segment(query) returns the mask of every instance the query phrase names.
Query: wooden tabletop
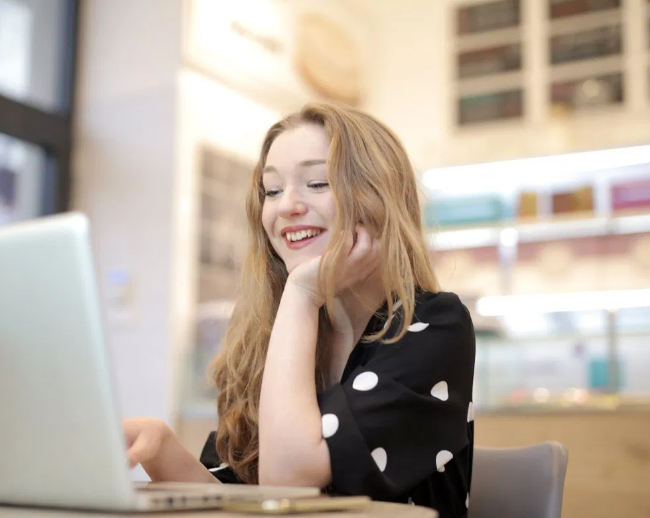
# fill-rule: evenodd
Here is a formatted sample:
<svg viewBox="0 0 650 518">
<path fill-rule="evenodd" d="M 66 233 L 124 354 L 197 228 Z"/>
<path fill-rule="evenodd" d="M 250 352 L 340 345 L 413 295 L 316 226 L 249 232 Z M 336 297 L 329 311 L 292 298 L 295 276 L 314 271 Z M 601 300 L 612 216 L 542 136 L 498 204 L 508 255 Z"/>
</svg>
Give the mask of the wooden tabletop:
<svg viewBox="0 0 650 518">
<path fill-rule="evenodd" d="M 16 507 L 0 506 L 0 518 L 114 518 L 119 517 L 134 518 L 206 518 L 211 515 L 217 518 L 234 518 L 274 516 L 270 515 L 223 512 L 217 510 L 179 511 L 156 513 L 103 513 Z M 372 502 L 365 511 L 314 513 L 295 515 L 283 515 L 287 516 L 295 516 L 319 518 L 343 518 L 347 517 L 360 518 L 437 518 L 437 513 L 429 508 L 407 505 L 378 502 Z"/>
</svg>

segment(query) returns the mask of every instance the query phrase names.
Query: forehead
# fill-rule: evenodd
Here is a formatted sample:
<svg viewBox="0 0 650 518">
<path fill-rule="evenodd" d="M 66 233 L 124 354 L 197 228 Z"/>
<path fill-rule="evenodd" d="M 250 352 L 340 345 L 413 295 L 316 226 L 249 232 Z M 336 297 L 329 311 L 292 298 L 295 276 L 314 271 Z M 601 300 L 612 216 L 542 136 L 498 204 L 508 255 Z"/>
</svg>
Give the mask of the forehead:
<svg viewBox="0 0 650 518">
<path fill-rule="evenodd" d="M 323 128 L 317 125 L 311 124 L 305 124 L 283 132 L 276 138 L 270 148 L 266 161 L 266 166 L 272 166 L 280 169 L 285 168 L 289 168 L 301 161 L 319 159 L 326 159 L 329 148 L 329 143 L 327 137 Z"/>
</svg>

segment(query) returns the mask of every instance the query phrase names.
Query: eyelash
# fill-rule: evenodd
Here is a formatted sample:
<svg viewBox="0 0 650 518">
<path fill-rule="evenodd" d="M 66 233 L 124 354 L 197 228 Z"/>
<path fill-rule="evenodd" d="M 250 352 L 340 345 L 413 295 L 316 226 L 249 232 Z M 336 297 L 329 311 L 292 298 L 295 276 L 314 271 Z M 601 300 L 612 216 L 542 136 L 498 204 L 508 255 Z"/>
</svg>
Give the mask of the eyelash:
<svg viewBox="0 0 650 518">
<path fill-rule="evenodd" d="M 329 182 L 323 181 L 315 181 L 317 182 L 312 182 L 311 186 L 310 184 L 309 186 L 316 189 L 323 189 L 329 187 Z"/>
<path fill-rule="evenodd" d="M 329 182 L 323 181 L 319 181 L 317 182 L 313 182 L 307 186 L 319 190 L 325 189 L 325 188 L 329 187 Z M 265 191 L 265 197 L 273 197 L 279 194 L 280 190 L 276 188 L 272 188 Z"/>
</svg>

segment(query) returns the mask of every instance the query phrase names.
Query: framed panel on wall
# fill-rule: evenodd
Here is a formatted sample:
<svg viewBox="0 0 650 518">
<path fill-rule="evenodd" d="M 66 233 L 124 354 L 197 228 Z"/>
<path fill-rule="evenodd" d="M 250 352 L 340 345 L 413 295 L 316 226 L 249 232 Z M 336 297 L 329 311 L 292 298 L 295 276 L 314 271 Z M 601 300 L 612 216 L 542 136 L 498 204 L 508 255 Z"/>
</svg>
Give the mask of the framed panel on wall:
<svg viewBox="0 0 650 518">
<path fill-rule="evenodd" d="M 245 213 L 246 197 L 253 164 L 211 145 L 199 144 L 197 148 L 199 185 L 198 196 L 199 220 L 197 228 L 198 235 L 196 306 L 193 338 L 187 354 L 183 384 L 183 412 L 184 416 L 205 415 L 213 416 L 216 393 L 214 384 L 206 379 L 206 369 L 214 357 L 221 351 L 239 287 L 240 272 L 248 247 L 248 226 Z"/>
<path fill-rule="evenodd" d="M 463 35 L 483 33 L 509 28 L 518 27 L 521 22 L 521 9 L 520 0 L 500 0 L 484 3 L 457 7 L 456 18 L 457 22 L 456 31 L 457 35 Z"/>
<path fill-rule="evenodd" d="M 248 247 L 248 227 L 245 211 L 245 203 L 252 165 L 212 147 L 204 146 L 200 152 L 201 199 L 199 232 L 200 236 L 198 300 L 199 304 L 235 298 L 240 270 Z"/>
<path fill-rule="evenodd" d="M 477 123 L 521 118 L 523 115 L 523 93 L 521 89 L 512 90 L 469 96 L 464 96 L 459 99 L 458 108 L 458 121 L 461 126 Z"/>
<path fill-rule="evenodd" d="M 565 0 L 548 0 L 548 51 L 551 83 L 550 87 L 550 110 L 562 109 L 565 114 L 592 108 L 621 105 L 625 102 L 624 19 L 621 0 L 597 0 L 587 1 Z"/>
<path fill-rule="evenodd" d="M 598 75 L 585 79 L 577 79 L 565 81 L 552 82 L 550 96 L 552 106 L 574 111 L 589 107 L 605 106 L 624 103 L 624 76 L 621 72 L 607 75 Z"/>
<path fill-rule="evenodd" d="M 620 23 L 615 23 L 611 25 L 553 36 L 550 40 L 550 48 L 551 64 L 556 65 L 622 54 L 622 29 Z"/>
<path fill-rule="evenodd" d="M 456 125 L 462 127 L 483 123 L 523 118 L 524 110 L 524 94 L 523 83 L 524 59 L 522 35 L 522 0 L 499 0 L 480 3 L 460 4 L 455 9 L 456 36 L 455 67 L 456 86 L 455 90 L 457 110 Z"/>
<path fill-rule="evenodd" d="M 460 52 L 457 57 L 458 61 L 458 79 L 464 79 L 485 76 L 507 72 L 521 70 L 522 66 L 522 47 L 521 43 L 514 43 L 512 44 L 502 45 L 489 48 Z"/>
<path fill-rule="evenodd" d="M 593 13 L 621 8 L 621 0 L 550 0 L 549 5 L 549 18 L 553 20 L 570 17 L 578 15 Z"/>
</svg>

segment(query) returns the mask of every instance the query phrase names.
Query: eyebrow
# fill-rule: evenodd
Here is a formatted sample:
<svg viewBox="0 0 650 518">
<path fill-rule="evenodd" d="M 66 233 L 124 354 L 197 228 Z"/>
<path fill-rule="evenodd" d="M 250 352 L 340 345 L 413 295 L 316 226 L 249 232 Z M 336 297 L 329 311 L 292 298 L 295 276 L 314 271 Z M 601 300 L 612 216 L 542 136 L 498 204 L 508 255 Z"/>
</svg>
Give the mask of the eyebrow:
<svg viewBox="0 0 650 518">
<path fill-rule="evenodd" d="M 324 165 L 328 162 L 324 159 L 311 159 L 309 160 L 304 160 L 296 164 L 300 167 L 310 167 L 318 165 Z M 266 166 L 263 170 L 263 174 L 270 173 L 276 173 L 278 172 L 276 168 L 272 166 Z"/>
</svg>

